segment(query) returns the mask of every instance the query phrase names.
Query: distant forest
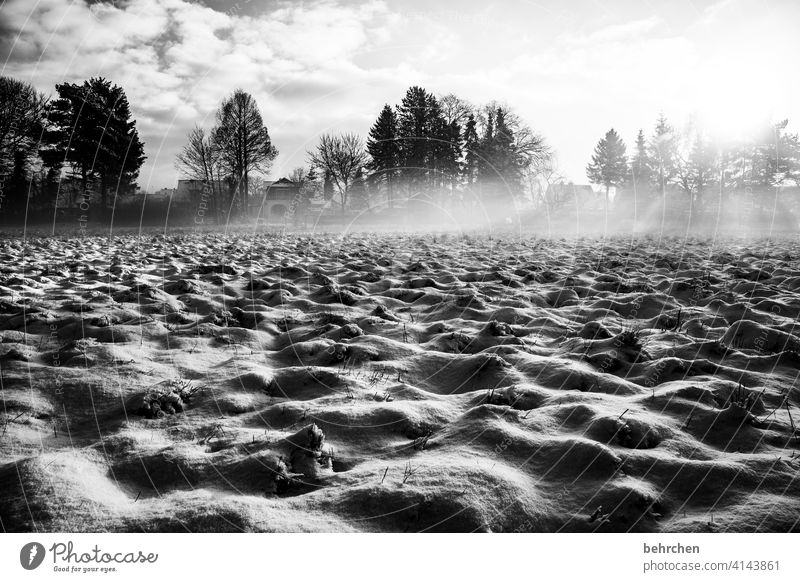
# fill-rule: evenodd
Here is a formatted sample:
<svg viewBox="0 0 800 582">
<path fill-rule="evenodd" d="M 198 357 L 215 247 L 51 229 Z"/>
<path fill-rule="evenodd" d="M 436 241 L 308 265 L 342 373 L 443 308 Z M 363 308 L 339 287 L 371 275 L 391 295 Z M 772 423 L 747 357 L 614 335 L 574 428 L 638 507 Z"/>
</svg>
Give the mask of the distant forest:
<svg viewBox="0 0 800 582">
<path fill-rule="evenodd" d="M 497 101 L 476 105 L 453 94 L 436 95 L 419 86 L 410 87 L 397 105 L 383 105 L 367 135 L 325 133 L 307 154 L 307 165 L 293 170 L 289 177 L 297 186 L 300 206 L 323 199 L 330 213 L 401 211 L 430 207 L 476 209 L 482 206 L 555 210 L 564 201 L 563 192 L 569 183 L 558 168 L 557 158 L 542 135 L 528 125 L 511 107 Z M 104 218 L 136 193 L 138 175 L 146 156 L 125 91 L 104 77 L 56 85 L 54 96 L 46 96 L 26 82 L 0 77 L 0 219 L 9 222 L 56 215 L 60 212 L 93 219 Z M 720 203 L 731 192 L 754 196 L 765 190 L 800 185 L 800 142 L 797 135 L 786 131 L 786 120 L 731 143 L 721 144 L 696 124 L 677 129 L 662 114 L 648 135 L 641 129 L 630 149 L 613 128 L 601 138 L 587 163 L 586 176 L 606 203 L 618 210 L 633 200 L 667 199 L 692 211 L 714 200 Z M 247 219 L 249 202 L 278 154 L 254 96 L 238 88 L 219 104 L 212 127 L 194 127 L 174 163 L 182 177 L 204 183 L 216 220 Z"/>
</svg>

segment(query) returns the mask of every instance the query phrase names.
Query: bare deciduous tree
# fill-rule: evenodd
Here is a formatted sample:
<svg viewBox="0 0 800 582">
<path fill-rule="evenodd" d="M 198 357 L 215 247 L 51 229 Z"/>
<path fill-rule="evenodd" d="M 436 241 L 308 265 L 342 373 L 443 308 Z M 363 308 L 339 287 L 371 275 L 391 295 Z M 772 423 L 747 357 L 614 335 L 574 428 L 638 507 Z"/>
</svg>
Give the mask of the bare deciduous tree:
<svg viewBox="0 0 800 582">
<path fill-rule="evenodd" d="M 254 98 L 246 92 L 238 88 L 232 95 L 223 101 L 217 112 L 217 125 L 214 131 L 214 139 L 220 150 L 220 158 L 224 173 L 231 179 L 234 186 L 230 200 L 231 210 L 243 211 L 246 207 L 249 193 L 249 177 L 251 172 L 267 172 L 278 152 L 272 143 L 269 134 Z"/>
<path fill-rule="evenodd" d="M 186 144 L 176 158 L 176 167 L 186 178 L 202 180 L 208 185 L 214 202 L 218 201 L 222 193 L 220 189 L 220 150 L 212 135 L 206 133 L 202 127 L 196 127 L 188 133 Z"/>
<path fill-rule="evenodd" d="M 465 123 L 469 115 L 474 112 L 475 108 L 471 103 L 459 97 L 452 93 L 440 96 L 437 98 L 442 115 L 448 125 L 453 122 L 461 124 Z"/>
<path fill-rule="evenodd" d="M 308 152 L 309 163 L 323 172 L 331 180 L 339 195 L 342 214 L 346 208 L 351 189 L 359 174 L 363 169 L 368 160 L 363 141 L 357 134 L 348 133 L 339 135 L 327 134 L 322 135 L 315 150 Z"/>
</svg>

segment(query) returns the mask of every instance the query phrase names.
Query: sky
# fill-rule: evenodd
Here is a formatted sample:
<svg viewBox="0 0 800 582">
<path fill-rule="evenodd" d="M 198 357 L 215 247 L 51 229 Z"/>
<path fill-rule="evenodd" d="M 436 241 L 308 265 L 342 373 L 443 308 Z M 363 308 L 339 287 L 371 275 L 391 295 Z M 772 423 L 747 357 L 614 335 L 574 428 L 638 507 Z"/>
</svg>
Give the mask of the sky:
<svg viewBox="0 0 800 582">
<path fill-rule="evenodd" d="M 437 94 L 454 93 L 476 104 L 494 100 L 506 103 L 547 140 L 556 155 L 562 174 L 577 183 L 586 183 L 585 168 L 596 142 L 613 126 L 631 148 L 640 127 L 649 135 L 660 112 L 678 126 L 692 122 L 730 140 L 761 124 L 789 118 L 789 131 L 800 129 L 800 81 L 795 57 L 800 53 L 800 2 L 789 0 L 652 1 L 648 0 L 507 1 L 475 0 L 344 1 L 170 0 L 0 0 L 0 61 L 3 75 L 27 81 L 51 96 L 57 83 L 103 75 L 126 90 L 148 158 L 140 173 L 139 186 L 149 191 L 175 186 L 178 176 L 174 161 L 194 125 L 212 127 L 217 104 L 238 87 L 254 94 L 279 154 L 268 177 L 276 179 L 305 164 L 307 155 L 323 132 L 355 131 L 365 136 L 384 103 L 398 104 L 409 85 L 420 85 Z"/>
</svg>

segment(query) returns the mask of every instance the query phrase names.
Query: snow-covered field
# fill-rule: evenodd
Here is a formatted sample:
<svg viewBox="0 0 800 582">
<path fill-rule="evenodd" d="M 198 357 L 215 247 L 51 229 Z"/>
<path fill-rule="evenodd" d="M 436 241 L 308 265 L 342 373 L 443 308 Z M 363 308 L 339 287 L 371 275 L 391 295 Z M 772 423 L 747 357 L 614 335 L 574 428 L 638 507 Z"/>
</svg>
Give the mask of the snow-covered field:
<svg viewBox="0 0 800 582">
<path fill-rule="evenodd" d="M 267 235 L 206 233 L 153 236 L 6 239 L 0 245 L 0 366 L 2 370 L 0 427 L 0 518 L 5 531 L 784 531 L 799 529 L 800 489 L 798 449 L 800 342 L 795 325 L 800 311 L 800 244 L 788 241 L 716 241 L 669 239 L 552 239 L 417 235 Z"/>
</svg>

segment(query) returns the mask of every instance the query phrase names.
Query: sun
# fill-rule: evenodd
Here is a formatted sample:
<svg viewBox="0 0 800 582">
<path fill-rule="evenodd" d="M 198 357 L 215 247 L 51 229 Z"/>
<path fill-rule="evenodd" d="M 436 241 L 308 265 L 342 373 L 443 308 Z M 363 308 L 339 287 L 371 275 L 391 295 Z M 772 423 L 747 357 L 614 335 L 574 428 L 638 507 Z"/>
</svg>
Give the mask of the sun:
<svg viewBox="0 0 800 582">
<path fill-rule="evenodd" d="M 787 113 L 790 109 L 786 76 L 773 69 L 776 64 L 763 60 L 757 52 L 733 49 L 731 56 L 723 62 L 715 61 L 713 66 L 702 68 L 695 79 L 697 88 L 698 121 L 710 137 L 721 142 L 738 142 L 762 135 L 777 123 L 788 117 Z M 751 77 L 753 71 L 758 71 L 758 81 Z"/>
</svg>

